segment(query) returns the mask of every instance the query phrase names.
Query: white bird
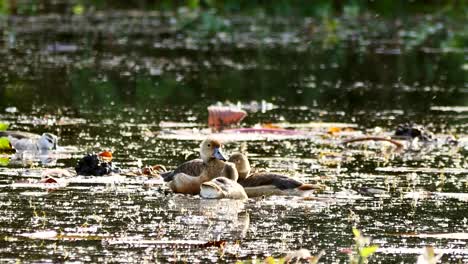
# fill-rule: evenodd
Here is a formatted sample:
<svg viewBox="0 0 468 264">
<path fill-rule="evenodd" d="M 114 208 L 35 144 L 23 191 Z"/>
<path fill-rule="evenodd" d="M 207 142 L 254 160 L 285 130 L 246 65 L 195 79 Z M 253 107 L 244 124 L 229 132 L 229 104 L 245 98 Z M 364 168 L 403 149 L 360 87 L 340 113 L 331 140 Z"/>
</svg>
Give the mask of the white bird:
<svg viewBox="0 0 468 264">
<path fill-rule="evenodd" d="M 44 133 L 41 135 L 26 132 L 14 131 L 0 131 L 0 137 L 7 137 L 11 143 L 12 147 L 18 151 L 22 151 L 29 150 L 34 151 L 53 150 L 57 149 L 57 143 L 58 139 L 55 135 L 48 133 Z"/>
</svg>

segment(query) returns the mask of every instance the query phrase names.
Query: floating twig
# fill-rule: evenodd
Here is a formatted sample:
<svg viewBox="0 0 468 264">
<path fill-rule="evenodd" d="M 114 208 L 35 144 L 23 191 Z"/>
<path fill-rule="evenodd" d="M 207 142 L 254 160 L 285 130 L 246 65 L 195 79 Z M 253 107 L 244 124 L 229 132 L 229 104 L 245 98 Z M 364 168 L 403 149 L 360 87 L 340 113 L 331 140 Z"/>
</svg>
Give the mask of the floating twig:
<svg viewBox="0 0 468 264">
<path fill-rule="evenodd" d="M 387 138 L 381 137 L 362 137 L 360 138 L 356 138 L 343 141 L 342 144 L 345 145 L 351 143 L 365 141 L 385 141 L 394 144 L 397 148 L 398 149 L 403 149 L 404 147 L 404 145 L 398 141 Z"/>
</svg>

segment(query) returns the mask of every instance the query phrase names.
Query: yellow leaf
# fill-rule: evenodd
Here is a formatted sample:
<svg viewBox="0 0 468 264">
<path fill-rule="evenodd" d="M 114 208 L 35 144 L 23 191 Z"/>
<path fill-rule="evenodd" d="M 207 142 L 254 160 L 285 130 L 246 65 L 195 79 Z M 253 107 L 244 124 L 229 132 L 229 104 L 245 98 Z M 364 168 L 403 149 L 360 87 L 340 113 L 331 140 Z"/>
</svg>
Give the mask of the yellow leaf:
<svg viewBox="0 0 468 264">
<path fill-rule="evenodd" d="M 371 246 L 365 247 L 360 251 L 360 255 L 364 258 L 366 258 L 373 254 L 378 248 L 378 246 L 377 245 L 373 245 Z"/>
<path fill-rule="evenodd" d="M 8 166 L 10 159 L 9 157 L 0 157 L 0 166 Z"/>
<path fill-rule="evenodd" d="M 4 137 L 0 137 L 0 150 L 12 150 L 12 147 L 8 138 Z"/>
<path fill-rule="evenodd" d="M 4 131 L 8 129 L 9 125 L 9 124 L 4 123 L 0 123 L 0 131 Z"/>
<path fill-rule="evenodd" d="M 83 14 L 85 9 L 83 5 L 79 4 L 77 4 L 73 6 L 73 14 L 77 15 L 81 15 Z"/>
<path fill-rule="evenodd" d="M 338 127 L 330 127 L 328 131 L 329 134 L 334 134 L 339 132 L 343 130 L 342 129 Z"/>
<path fill-rule="evenodd" d="M 360 232 L 357 228 L 353 227 L 352 231 L 355 237 L 358 238 L 361 236 Z"/>
</svg>

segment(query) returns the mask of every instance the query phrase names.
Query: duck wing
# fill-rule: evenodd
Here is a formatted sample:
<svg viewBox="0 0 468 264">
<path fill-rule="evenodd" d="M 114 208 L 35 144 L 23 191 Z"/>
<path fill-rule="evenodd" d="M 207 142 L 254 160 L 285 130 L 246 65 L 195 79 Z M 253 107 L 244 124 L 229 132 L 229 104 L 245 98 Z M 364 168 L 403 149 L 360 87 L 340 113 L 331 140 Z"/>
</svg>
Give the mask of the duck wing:
<svg viewBox="0 0 468 264">
<path fill-rule="evenodd" d="M 191 176 L 199 176 L 202 172 L 206 166 L 202 159 L 195 159 L 193 160 L 187 161 L 178 166 L 177 168 L 172 171 L 162 173 L 161 176 L 163 177 L 164 181 L 172 181 L 175 175 L 179 173 L 183 173 L 188 175 Z"/>
<path fill-rule="evenodd" d="M 303 185 L 303 183 L 284 175 L 277 174 L 271 173 L 257 173 L 253 174 L 239 182 L 243 187 L 255 187 L 268 185 L 272 185 L 279 189 L 283 190 L 288 189 L 293 189 Z"/>
<path fill-rule="evenodd" d="M 37 139 L 41 136 L 33 133 L 18 131 L 0 131 L 0 137 L 12 137 L 18 139 Z"/>
</svg>

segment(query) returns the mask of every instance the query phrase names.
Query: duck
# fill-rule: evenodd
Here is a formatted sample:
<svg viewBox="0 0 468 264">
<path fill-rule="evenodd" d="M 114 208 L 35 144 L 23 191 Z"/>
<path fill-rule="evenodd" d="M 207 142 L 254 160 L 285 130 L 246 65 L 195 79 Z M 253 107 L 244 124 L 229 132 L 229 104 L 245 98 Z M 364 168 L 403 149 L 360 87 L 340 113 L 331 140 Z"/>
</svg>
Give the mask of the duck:
<svg viewBox="0 0 468 264">
<path fill-rule="evenodd" d="M 220 177 L 217 177 L 209 181 L 202 183 L 200 187 L 200 197 L 207 199 L 233 199 L 244 200 L 249 199 L 242 185 L 237 182 L 238 178 L 238 173 L 234 163 L 226 162 L 225 166 L 222 172 Z"/>
<path fill-rule="evenodd" d="M 57 148 L 58 137 L 50 133 L 43 133 L 42 135 L 38 135 L 33 133 L 18 131 L 0 131 L 0 137 L 4 137 L 8 138 L 13 148 L 18 151 L 24 151 L 28 150 L 33 151 L 56 150 Z"/>
<path fill-rule="evenodd" d="M 162 176 L 166 182 L 169 178 L 173 179 L 168 183 L 171 190 L 177 193 L 190 194 L 199 194 L 200 190 L 200 185 L 204 182 L 209 181 L 217 177 L 221 176 L 226 166 L 230 166 L 225 163 L 226 159 L 220 149 L 222 145 L 219 141 L 212 139 L 205 139 L 200 145 L 200 155 L 201 159 L 190 160 L 180 165 L 173 171 L 169 173 L 163 173 Z M 238 176 L 236 175 L 231 178 L 236 181 Z"/>
<path fill-rule="evenodd" d="M 321 189 L 320 185 L 309 184 L 298 181 L 287 176 L 268 172 L 251 173 L 251 168 L 247 156 L 241 153 L 233 153 L 227 161 L 234 163 L 239 175 L 238 183 L 243 186 L 248 197 L 255 197 L 269 195 L 303 195 L 307 191 L 311 191 Z"/>
<path fill-rule="evenodd" d="M 217 163 L 221 164 L 220 161 L 226 161 L 225 155 L 221 152 L 222 144 L 218 140 L 207 138 L 201 142 L 199 154 L 200 158 L 187 161 L 181 164 L 176 168 L 172 171 L 165 172 L 161 173 L 161 177 L 163 177 L 164 181 L 168 182 L 173 180 L 176 174 L 183 173 L 192 176 L 199 176 L 202 172 L 207 166 L 210 162 L 214 164 Z"/>
</svg>

